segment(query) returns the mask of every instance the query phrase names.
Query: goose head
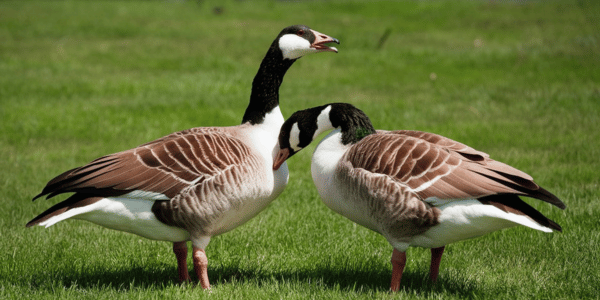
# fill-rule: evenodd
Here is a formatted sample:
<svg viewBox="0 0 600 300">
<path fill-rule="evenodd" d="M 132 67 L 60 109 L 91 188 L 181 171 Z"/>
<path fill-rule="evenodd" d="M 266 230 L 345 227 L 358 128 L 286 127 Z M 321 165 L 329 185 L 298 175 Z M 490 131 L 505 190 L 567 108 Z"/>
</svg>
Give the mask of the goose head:
<svg viewBox="0 0 600 300">
<path fill-rule="evenodd" d="M 337 48 L 327 46 L 328 43 L 339 43 L 339 40 L 311 29 L 304 25 L 294 25 L 285 28 L 281 31 L 272 43 L 258 70 L 252 83 L 252 92 L 250 97 L 250 101 L 241 123 L 260 124 L 264 122 L 265 115 L 279 105 L 279 88 L 287 71 L 298 58 L 311 53 L 328 52 L 338 53 Z M 284 120 L 281 116 L 280 121 Z"/>
<path fill-rule="evenodd" d="M 273 169 L 276 170 L 289 158 L 307 146 L 318 136 L 325 131 L 333 129 L 341 129 L 341 144 L 346 145 L 353 144 L 359 141 L 366 136 L 376 132 L 368 116 L 361 110 L 348 103 L 331 103 L 321 106 L 319 106 L 296 112 L 285 121 L 281 128 L 278 140 L 279 144 L 279 150 L 274 160 Z"/>
<path fill-rule="evenodd" d="M 328 43 L 335 43 L 339 44 L 339 40 L 324 34 L 318 32 L 304 25 L 294 25 L 285 28 L 281 31 L 278 37 L 275 41 L 274 45 L 278 47 L 281 51 L 284 59 L 294 60 L 308 54 L 322 52 L 338 52 L 337 48 L 327 46 Z"/>
</svg>

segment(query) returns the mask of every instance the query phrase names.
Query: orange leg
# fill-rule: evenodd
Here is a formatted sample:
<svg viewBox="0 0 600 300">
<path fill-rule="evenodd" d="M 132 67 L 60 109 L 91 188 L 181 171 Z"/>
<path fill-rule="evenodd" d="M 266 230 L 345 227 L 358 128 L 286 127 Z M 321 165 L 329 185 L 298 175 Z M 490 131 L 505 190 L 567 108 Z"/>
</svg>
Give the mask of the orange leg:
<svg viewBox="0 0 600 300">
<path fill-rule="evenodd" d="M 441 261 L 442 256 L 445 248 L 445 246 L 441 246 L 443 247 L 436 248 L 432 248 L 431 251 L 431 256 L 430 275 L 430 279 L 434 282 L 436 282 L 439 274 L 439 269 Z"/>
<path fill-rule="evenodd" d="M 188 251 L 187 244 L 184 240 L 184 242 L 177 242 L 173 243 L 173 251 L 177 259 L 178 270 L 179 278 L 180 282 L 190 282 L 190 277 L 188 272 L 187 263 L 187 255 Z"/>
<path fill-rule="evenodd" d="M 209 289 L 210 285 L 207 272 L 208 260 L 204 250 L 200 248 L 193 246 L 193 262 L 195 271 L 197 274 L 200 283 L 203 289 Z"/>
<path fill-rule="evenodd" d="M 392 266 L 392 271 L 391 288 L 390 286 L 391 291 L 395 292 L 399 290 L 402 276 L 406 263 L 406 253 L 398 251 L 394 248 L 391 260 Z"/>
</svg>

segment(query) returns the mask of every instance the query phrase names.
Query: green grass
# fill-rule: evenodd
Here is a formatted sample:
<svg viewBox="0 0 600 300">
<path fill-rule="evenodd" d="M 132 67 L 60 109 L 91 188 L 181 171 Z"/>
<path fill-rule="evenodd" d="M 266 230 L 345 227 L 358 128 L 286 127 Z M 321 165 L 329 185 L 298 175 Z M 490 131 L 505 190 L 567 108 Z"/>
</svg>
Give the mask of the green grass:
<svg viewBox="0 0 600 300">
<path fill-rule="evenodd" d="M 311 1 L 232 1 L 219 4 L 215 1 L 1 1 L 0 6 L 0 241 L 0 298 L 101 299 L 129 298 L 298 299 L 428 298 L 553 299 L 599 298 L 600 274 L 600 179 L 600 6 L 590 1 L 409 1 L 405 2 Z M 325 53 L 302 58 L 289 71 L 279 94 L 285 117 L 296 110 L 331 102 L 351 102 L 364 110 L 379 129 L 410 129 L 434 132 L 458 140 L 525 171 L 567 203 L 566 211 L 531 201 L 532 205 L 563 226 L 564 233 L 547 234 L 519 227 L 447 246 L 437 285 L 426 281 L 430 251 L 410 248 L 401 292 L 389 294 L 391 246 L 381 237 L 331 212 L 321 203 L 310 179 L 309 160 L 314 145 L 290 159 L 291 176 L 288 188 L 268 209 L 239 229 L 214 238 L 207 249 L 212 292 L 177 284 L 175 259 L 169 243 L 152 241 L 78 221 L 67 221 L 48 228 L 24 228 L 26 222 L 59 200 L 30 202 L 52 176 L 106 154 L 128 149 L 172 132 L 198 126 L 222 126 L 239 124 L 249 97 L 250 84 L 267 47 L 282 27 L 300 22 L 341 40 L 338 54 Z M 391 35 L 379 48 L 379 41 L 387 30 Z M 213 13 L 216 5 L 222 6 L 223 14 Z"/>
</svg>

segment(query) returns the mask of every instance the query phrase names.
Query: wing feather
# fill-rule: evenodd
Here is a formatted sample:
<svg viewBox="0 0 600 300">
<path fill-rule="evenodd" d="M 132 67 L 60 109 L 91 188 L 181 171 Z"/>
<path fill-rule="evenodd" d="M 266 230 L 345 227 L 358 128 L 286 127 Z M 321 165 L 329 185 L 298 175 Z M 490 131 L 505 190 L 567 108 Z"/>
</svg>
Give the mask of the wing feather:
<svg viewBox="0 0 600 300">
<path fill-rule="evenodd" d="M 43 190 L 35 199 L 45 195 L 49 198 L 59 194 L 71 192 L 81 192 L 90 193 L 90 196 L 112 196 L 124 194 L 137 190 L 162 194 L 168 198 L 172 198 L 183 190 L 194 184 L 215 176 L 234 165 L 242 163 L 250 153 L 249 148 L 241 141 L 219 128 L 194 128 L 189 130 L 174 133 L 164 137 L 129 150 L 105 156 L 97 159 L 84 166 L 69 170 L 49 181 Z"/>
<path fill-rule="evenodd" d="M 414 131 L 379 131 L 378 133 L 366 137 L 351 148 L 342 159 L 350 163 L 356 168 L 361 168 L 375 173 L 388 175 L 401 185 L 405 186 L 423 199 L 434 198 L 445 200 L 477 198 L 502 194 L 510 194 L 521 195 L 536 198 L 553 204 L 561 208 L 566 207 L 559 199 L 537 185 L 529 175 L 512 167 L 489 158 L 487 154 L 445 137 L 430 133 Z"/>
</svg>

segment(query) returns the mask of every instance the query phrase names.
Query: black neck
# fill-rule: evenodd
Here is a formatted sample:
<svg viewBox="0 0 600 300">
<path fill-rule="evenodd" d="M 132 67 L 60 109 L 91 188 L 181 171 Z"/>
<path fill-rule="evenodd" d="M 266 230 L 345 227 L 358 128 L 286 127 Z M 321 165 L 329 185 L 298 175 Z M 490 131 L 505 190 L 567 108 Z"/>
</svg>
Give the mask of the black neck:
<svg viewBox="0 0 600 300">
<path fill-rule="evenodd" d="M 296 60 L 283 59 L 283 55 L 276 42 L 274 42 L 261 63 L 260 67 L 252 83 L 252 90 L 249 104 L 243 117 L 242 124 L 249 122 L 253 125 L 260 124 L 264 121 L 266 114 L 279 105 L 279 88 L 287 71 Z"/>
<path fill-rule="evenodd" d="M 359 141 L 366 136 L 372 134 L 376 133 L 376 132 L 368 116 L 361 110 L 347 103 L 333 103 L 330 115 L 330 120 L 334 128 L 341 128 L 342 138 L 342 144 L 346 145 L 349 144 L 353 144 Z"/>
</svg>

